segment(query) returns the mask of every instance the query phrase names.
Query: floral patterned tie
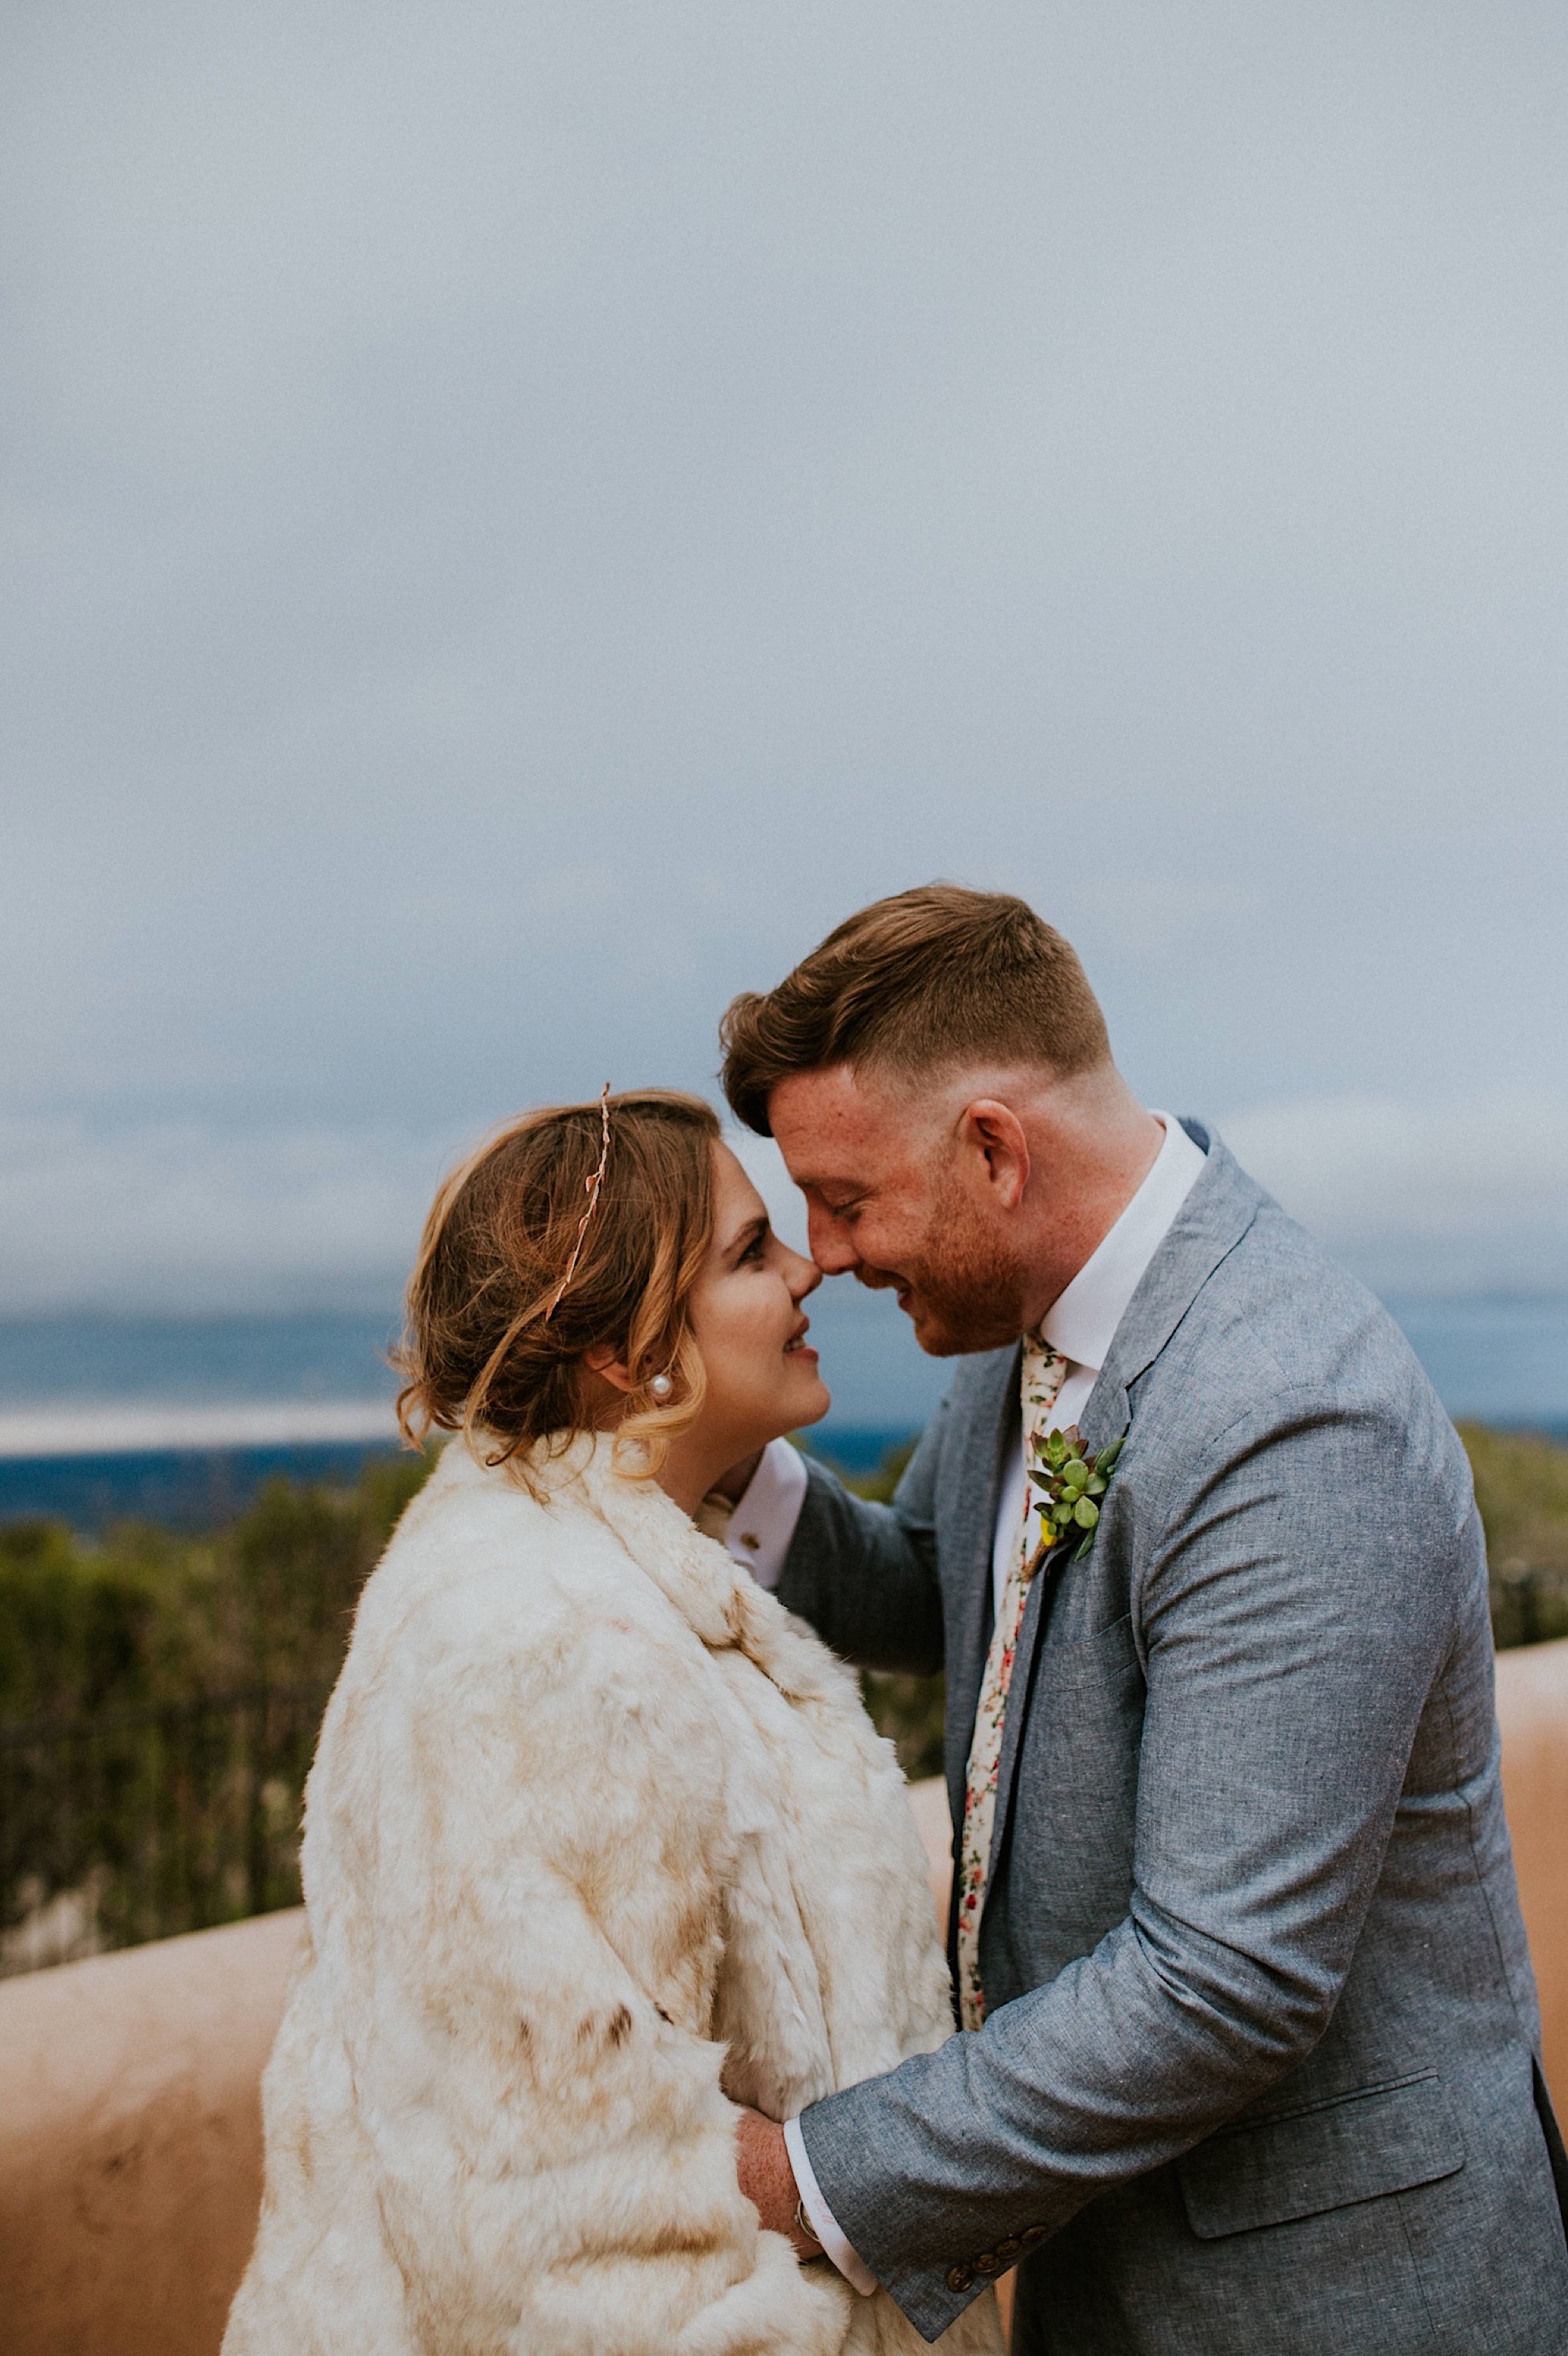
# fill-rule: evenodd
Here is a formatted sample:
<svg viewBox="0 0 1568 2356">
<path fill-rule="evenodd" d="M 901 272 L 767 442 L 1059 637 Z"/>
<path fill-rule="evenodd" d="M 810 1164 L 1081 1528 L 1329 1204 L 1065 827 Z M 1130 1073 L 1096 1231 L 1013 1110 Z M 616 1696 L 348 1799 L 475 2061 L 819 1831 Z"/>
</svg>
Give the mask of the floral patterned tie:
<svg viewBox="0 0 1568 2356">
<path fill-rule="evenodd" d="M 1025 1513 L 1005 1581 L 986 1661 L 968 1765 L 959 1870 L 958 1953 L 960 2018 L 964 2029 L 979 2029 L 986 2011 L 979 1970 L 979 1933 L 993 1827 L 1005 1708 L 1021 1624 L 1038 1551 L 1034 1527 L 1036 1509 L 1026 1485 Z M 1043 1440 L 1068 1372 L 1068 1361 L 1035 1335 L 1025 1339 L 1021 1373 L 1023 1438 L 1026 1464 L 1033 1462 L 1035 1440 Z"/>
</svg>

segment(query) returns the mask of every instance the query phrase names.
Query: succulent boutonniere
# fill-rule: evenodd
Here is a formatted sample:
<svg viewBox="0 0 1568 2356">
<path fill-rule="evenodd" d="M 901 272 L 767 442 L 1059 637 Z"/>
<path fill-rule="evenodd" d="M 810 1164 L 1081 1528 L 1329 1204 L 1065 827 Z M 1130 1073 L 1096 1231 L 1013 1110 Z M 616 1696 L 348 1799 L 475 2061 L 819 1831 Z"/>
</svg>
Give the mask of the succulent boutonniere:
<svg viewBox="0 0 1568 2356">
<path fill-rule="evenodd" d="M 1055 1430 L 1033 1440 L 1036 1461 L 1028 1478 L 1042 1495 L 1036 1506 L 1040 1517 L 1041 1545 L 1034 1567 L 1053 1548 L 1081 1532 L 1074 1559 L 1085 1554 L 1091 1547 L 1104 1494 L 1125 1440 L 1119 1438 L 1096 1452 L 1089 1452 L 1076 1425 L 1064 1431 Z"/>
</svg>

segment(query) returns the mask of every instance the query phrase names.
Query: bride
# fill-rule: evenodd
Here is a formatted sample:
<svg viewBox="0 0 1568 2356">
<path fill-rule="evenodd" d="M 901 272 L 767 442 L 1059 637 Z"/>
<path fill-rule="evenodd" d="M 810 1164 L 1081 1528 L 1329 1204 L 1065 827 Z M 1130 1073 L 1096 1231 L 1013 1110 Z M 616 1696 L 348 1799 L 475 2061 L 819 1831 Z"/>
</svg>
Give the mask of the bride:
<svg viewBox="0 0 1568 2356">
<path fill-rule="evenodd" d="M 258 2239 L 223 2344 L 236 2356 L 826 2356 L 924 2345 L 885 2292 L 860 2298 L 829 2263 L 764 2230 L 736 2179 L 739 2105 L 778 2117 L 944 2040 L 953 2022 L 922 1855 L 890 1749 L 873 1733 L 849 1673 L 697 1524 L 725 1471 L 829 1408 L 801 1305 L 820 1273 L 780 1244 L 709 1107 L 687 1096 L 648 1091 L 521 1117 L 489 1141 L 440 1190 L 411 1283 L 400 1410 L 407 1430 L 456 1432 L 366 1588 L 307 1788 L 303 1866 L 308 1932 L 264 2084 L 266 2186 Z M 989 2294 L 941 2341 L 967 2356 L 1002 2346 Z"/>
</svg>

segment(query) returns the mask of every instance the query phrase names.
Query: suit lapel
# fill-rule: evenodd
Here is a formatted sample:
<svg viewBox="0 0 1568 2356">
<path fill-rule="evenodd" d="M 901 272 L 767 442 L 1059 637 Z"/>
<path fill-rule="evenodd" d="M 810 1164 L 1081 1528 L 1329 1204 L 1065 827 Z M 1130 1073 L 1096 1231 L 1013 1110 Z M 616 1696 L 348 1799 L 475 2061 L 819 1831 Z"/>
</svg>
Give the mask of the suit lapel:
<svg viewBox="0 0 1568 2356">
<path fill-rule="evenodd" d="M 976 1467 L 976 1478 L 963 1482 L 956 1500 L 951 1547 L 954 1574 L 950 1586 L 946 1642 L 949 1690 L 963 1706 L 962 1757 L 968 1753 L 993 1617 L 991 1566 L 1004 1451 L 1018 1431 L 1019 1349 L 992 1352 L 974 1363 L 965 1406 L 965 1425 L 953 1440 L 958 1463 Z M 950 1755 L 950 1794 L 956 1824 L 963 1804 L 963 1769 L 961 1758 L 955 1771 Z"/>
<path fill-rule="evenodd" d="M 1249 1228 L 1264 1197 L 1216 1138 L 1208 1138 L 1207 1163 L 1151 1261 L 1119 1325 L 1079 1425 L 1084 1438 L 1094 1451 L 1129 1431 L 1129 1388 L 1157 1358 L 1213 1272 Z M 1058 1581 L 1073 1549 L 1069 1542 L 1050 1558 L 1034 1580 L 1020 1629 L 1005 1714 L 986 1890 L 989 1897 L 1002 1849 L 1023 1730 L 1028 1711 L 1033 1665 Z"/>
</svg>

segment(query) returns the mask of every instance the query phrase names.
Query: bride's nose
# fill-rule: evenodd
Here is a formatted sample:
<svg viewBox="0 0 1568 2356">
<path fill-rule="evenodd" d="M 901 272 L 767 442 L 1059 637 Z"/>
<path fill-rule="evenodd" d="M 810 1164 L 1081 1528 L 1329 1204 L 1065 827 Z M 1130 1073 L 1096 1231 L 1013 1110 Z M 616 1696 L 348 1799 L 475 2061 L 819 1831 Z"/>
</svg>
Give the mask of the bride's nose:
<svg viewBox="0 0 1568 2356">
<path fill-rule="evenodd" d="M 787 1284 L 792 1300 L 798 1303 L 806 1298 L 821 1285 L 824 1273 L 814 1261 L 792 1251 L 789 1256 L 789 1263 L 787 1272 Z"/>
</svg>

